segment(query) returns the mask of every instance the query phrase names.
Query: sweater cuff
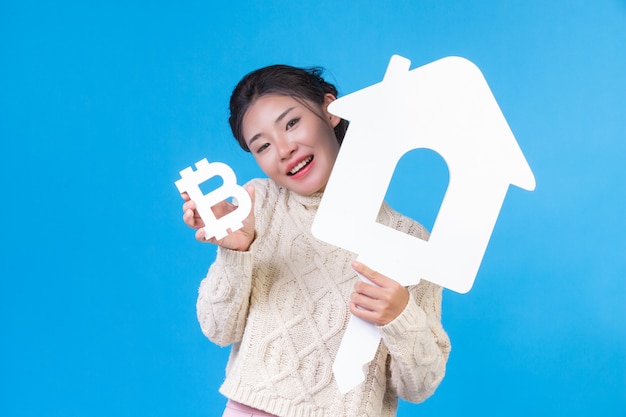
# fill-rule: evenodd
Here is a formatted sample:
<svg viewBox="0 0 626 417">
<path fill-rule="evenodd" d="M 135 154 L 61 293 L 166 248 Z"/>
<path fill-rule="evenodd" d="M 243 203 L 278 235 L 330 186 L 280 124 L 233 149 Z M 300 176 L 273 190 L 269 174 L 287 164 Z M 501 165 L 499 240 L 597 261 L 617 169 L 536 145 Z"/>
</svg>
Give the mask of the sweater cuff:
<svg viewBox="0 0 626 417">
<path fill-rule="evenodd" d="M 419 306 L 416 301 L 412 292 L 409 292 L 409 300 L 406 307 L 399 316 L 386 325 L 378 326 L 379 330 L 384 337 L 393 339 L 405 336 L 407 331 L 412 331 L 422 329 L 427 327 L 427 317 L 425 312 Z"/>
<path fill-rule="evenodd" d="M 248 264 L 252 262 L 253 253 L 252 251 L 252 247 L 247 251 L 241 251 L 233 250 L 221 247 L 218 246 L 218 256 L 224 264 L 241 267 Z"/>
</svg>

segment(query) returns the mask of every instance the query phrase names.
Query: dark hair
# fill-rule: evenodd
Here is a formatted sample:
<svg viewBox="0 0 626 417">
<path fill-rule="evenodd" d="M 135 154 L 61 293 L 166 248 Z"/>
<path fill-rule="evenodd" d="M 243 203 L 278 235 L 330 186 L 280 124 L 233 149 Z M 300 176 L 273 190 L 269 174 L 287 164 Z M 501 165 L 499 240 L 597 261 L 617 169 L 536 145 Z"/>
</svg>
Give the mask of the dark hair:
<svg viewBox="0 0 626 417">
<path fill-rule="evenodd" d="M 319 67 L 305 68 L 300 68 L 284 65 L 272 65 L 254 71 L 248 74 L 237 84 L 230 98 L 230 112 L 229 123 L 234 137 L 245 151 L 250 151 L 243 136 L 242 125 L 243 118 L 248 108 L 256 99 L 269 94 L 275 94 L 289 96 L 297 99 L 307 105 L 303 100 L 308 100 L 321 106 L 324 102 L 324 95 L 329 93 L 337 97 L 337 90 L 335 86 L 325 81 L 322 77 L 323 69 Z M 334 129 L 337 139 L 340 144 L 343 140 L 348 124 L 346 120 L 342 119 Z"/>
</svg>

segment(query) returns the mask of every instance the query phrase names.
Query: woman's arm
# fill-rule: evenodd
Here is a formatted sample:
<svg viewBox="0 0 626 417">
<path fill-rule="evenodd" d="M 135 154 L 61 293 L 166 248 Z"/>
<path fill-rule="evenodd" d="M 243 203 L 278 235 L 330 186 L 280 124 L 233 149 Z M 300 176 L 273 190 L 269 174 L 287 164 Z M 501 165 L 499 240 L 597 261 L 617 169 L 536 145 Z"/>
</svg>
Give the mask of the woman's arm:
<svg viewBox="0 0 626 417">
<path fill-rule="evenodd" d="M 203 333 L 213 342 L 221 346 L 225 346 L 240 341 L 244 330 L 248 310 L 252 279 L 252 252 L 242 252 L 219 248 L 215 262 L 210 268 L 207 275 L 200 284 L 196 307 L 198 319 Z"/>
<path fill-rule="evenodd" d="M 441 324 L 441 304 L 442 288 L 426 281 L 422 281 L 417 285 L 409 288 L 410 295 L 408 304 L 403 312 L 394 320 L 386 325 L 379 327 L 384 343 L 389 351 L 390 359 L 389 368 L 391 375 L 391 382 L 399 396 L 408 401 L 415 402 L 421 402 L 432 395 L 445 375 L 446 364 L 451 348 L 449 339 Z"/>
<path fill-rule="evenodd" d="M 448 357 L 451 349 L 449 337 L 444 330 L 441 321 L 442 287 L 423 280 L 416 285 L 408 287 L 408 299 L 397 295 L 396 299 L 409 300 L 404 302 L 402 311 L 394 316 L 393 320 L 386 320 L 378 326 L 385 345 L 389 352 L 389 361 L 390 381 L 399 396 L 408 401 L 420 402 L 432 395 L 444 376 Z M 429 233 L 423 226 L 408 217 L 400 215 L 384 203 L 378 221 L 402 232 L 424 240 L 429 240 Z M 391 284 L 384 284 L 392 289 L 396 283 L 395 295 L 399 293 L 398 284 L 391 280 Z"/>
<path fill-rule="evenodd" d="M 251 197 L 253 208 L 248 216 L 243 222 L 243 227 L 235 232 L 229 232 L 228 236 L 218 241 L 214 239 L 204 240 L 203 223 L 197 212 L 194 202 L 184 195 L 183 218 L 186 224 L 196 230 L 196 240 L 218 244 L 216 260 L 209 269 L 207 276 L 201 282 L 196 306 L 198 319 L 203 333 L 212 341 L 222 347 L 240 341 L 244 330 L 249 304 L 252 281 L 254 257 L 254 249 L 259 222 L 255 213 L 263 209 L 265 190 L 258 182 L 253 181 L 245 186 Z M 217 218 L 236 209 L 232 204 L 225 201 L 212 208 Z M 261 194 L 257 202 L 256 193 L 258 186 Z"/>
<path fill-rule="evenodd" d="M 353 262 L 353 268 L 372 283 L 360 281 L 355 284 L 350 303 L 350 311 L 354 315 L 378 326 L 385 345 L 390 353 L 390 362 L 391 382 L 400 396 L 408 401 L 421 402 L 432 394 L 444 376 L 446 363 L 450 349 L 449 339 L 441 324 L 441 287 L 425 281 L 408 288 L 358 262 Z"/>
</svg>

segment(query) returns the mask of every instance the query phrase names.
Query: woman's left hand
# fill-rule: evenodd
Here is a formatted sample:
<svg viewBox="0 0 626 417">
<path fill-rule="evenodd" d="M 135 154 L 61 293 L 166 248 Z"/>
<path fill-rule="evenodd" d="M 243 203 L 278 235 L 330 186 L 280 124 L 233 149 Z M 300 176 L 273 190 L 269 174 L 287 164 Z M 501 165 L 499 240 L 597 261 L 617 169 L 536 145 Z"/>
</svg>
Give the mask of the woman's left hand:
<svg viewBox="0 0 626 417">
<path fill-rule="evenodd" d="M 379 326 L 385 325 L 396 319 L 405 308 L 409 299 L 409 294 L 408 289 L 397 282 L 377 272 L 372 270 L 360 262 L 355 261 L 351 264 L 355 271 L 371 281 L 374 285 L 365 282 L 360 280 L 354 285 L 354 291 L 351 295 L 350 304 L 350 311 L 356 316 L 364 320 Z"/>
</svg>

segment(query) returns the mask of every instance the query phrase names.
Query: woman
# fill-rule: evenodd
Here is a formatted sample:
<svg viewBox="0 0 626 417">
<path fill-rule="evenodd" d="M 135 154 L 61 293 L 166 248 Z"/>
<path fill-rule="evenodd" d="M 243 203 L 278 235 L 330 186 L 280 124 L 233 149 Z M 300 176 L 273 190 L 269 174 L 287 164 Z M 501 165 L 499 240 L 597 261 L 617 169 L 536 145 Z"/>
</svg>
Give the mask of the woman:
<svg viewBox="0 0 626 417">
<path fill-rule="evenodd" d="M 311 234 L 310 227 L 327 183 L 348 123 L 328 112 L 327 107 L 338 96 L 335 87 L 324 80 L 319 69 L 300 69 L 280 64 L 257 70 L 245 76 L 235 88 L 230 101 L 230 123 L 233 134 L 243 149 L 250 152 L 269 179 L 254 180 L 246 187 L 252 198 L 254 208 L 241 229 L 220 240 L 208 240 L 218 245 L 218 254 L 199 290 L 197 311 L 202 330 L 209 339 L 220 346 L 233 345 L 221 391 L 229 400 L 224 416 L 395 416 L 398 395 L 408 401 L 419 402 L 429 397 L 443 378 L 450 347 L 449 340 L 441 324 L 441 287 L 422 280 L 418 285 L 407 288 L 355 261 L 355 254 L 317 240 Z M 331 368 L 351 313 L 380 329 L 382 341 L 375 357 L 368 366 L 365 381 L 344 395 L 337 389 Z M 429 234 L 421 225 L 383 205 L 379 214 L 378 222 L 426 240 Z M 203 223 L 189 198 L 184 194 L 184 223 L 197 230 L 196 239 L 204 241 Z M 217 217 L 235 208 L 226 201 L 214 208 Z M 368 278 L 374 285 L 358 280 L 357 272 Z"/>
</svg>

